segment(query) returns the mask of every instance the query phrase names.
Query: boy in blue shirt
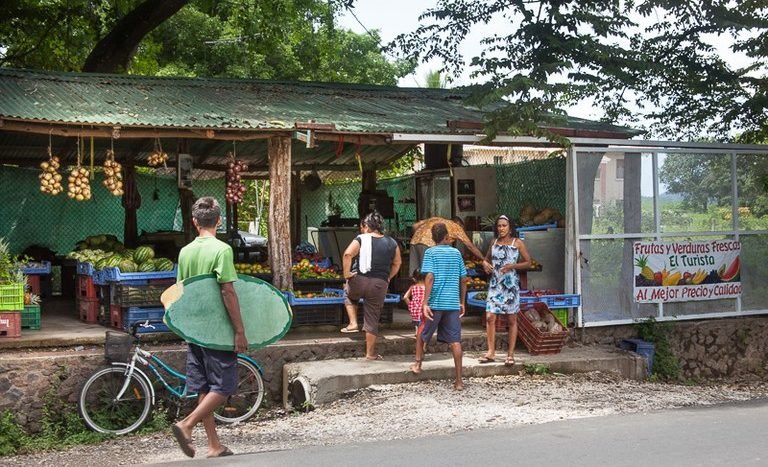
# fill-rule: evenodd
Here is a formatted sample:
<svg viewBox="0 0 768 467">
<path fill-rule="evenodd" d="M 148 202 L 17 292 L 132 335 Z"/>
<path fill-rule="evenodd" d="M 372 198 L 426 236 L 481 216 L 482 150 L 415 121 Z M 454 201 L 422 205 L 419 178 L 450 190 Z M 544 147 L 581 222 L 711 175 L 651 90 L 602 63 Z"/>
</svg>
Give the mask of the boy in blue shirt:
<svg viewBox="0 0 768 467">
<path fill-rule="evenodd" d="M 461 322 L 465 309 L 466 284 L 463 279 L 466 275 L 466 271 L 461 253 L 452 246 L 446 225 L 442 223 L 437 223 L 431 227 L 432 238 L 436 245 L 425 251 L 421 271 L 425 276 L 425 290 L 423 312 L 425 319 L 421 324 L 417 335 L 415 363 L 410 368 L 414 374 L 422 373 L 423 347 L 424 342 L 428 342 L 437 330 L 437 341 L 449 343 L 455 366 L 455 376 L 454 389 L 463 391 L 462 370 Z"/>
</svg>

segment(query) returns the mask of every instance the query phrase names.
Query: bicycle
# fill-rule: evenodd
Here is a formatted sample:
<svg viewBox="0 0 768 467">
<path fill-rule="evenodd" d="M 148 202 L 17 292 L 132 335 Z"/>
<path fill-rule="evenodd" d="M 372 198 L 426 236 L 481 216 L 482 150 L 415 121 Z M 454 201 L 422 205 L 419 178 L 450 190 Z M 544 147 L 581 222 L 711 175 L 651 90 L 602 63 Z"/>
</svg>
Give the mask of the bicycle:
<svg viewBox="0 0 768 467">
<path fill-rule="evenodd" d="M 84 384 L 78 399 L 80 414 L 88 428 L 98 432 L 117 435 L 128 434 L 140 428 L 149 417 L 156 400 L 155 388 L 150 375 L 154 375 L 155 382 L 160 382 L 170 393 L 170 399 L 177 405 L 177 417 L 183 401 L 196 399 L 198 394 L 186 392 L 186 375 L 179 372 L 163 361 L 156 355 L 141 348 L 141 335 L 139 328 L 154 328 L 150 321 L 130 325 L 130 333 L 107 331 L 105 355 L 112 365 L 95 372 Z M 258 362 L 244 354 L 238 354 L 238 393 L 227 398 L 224 404 L 215 411 L 214 416 L 221 423 L 235 423 L 247 420 L 256 413 L 263 400 L 264 393 L 263 372 Z M 151 370 L 149 374 L 137 365 L 141 364 Z M 179 382 L 174 386 L 168 381 Z M 164 377 L 161 370 L 169 376 Z"/>
</svg>

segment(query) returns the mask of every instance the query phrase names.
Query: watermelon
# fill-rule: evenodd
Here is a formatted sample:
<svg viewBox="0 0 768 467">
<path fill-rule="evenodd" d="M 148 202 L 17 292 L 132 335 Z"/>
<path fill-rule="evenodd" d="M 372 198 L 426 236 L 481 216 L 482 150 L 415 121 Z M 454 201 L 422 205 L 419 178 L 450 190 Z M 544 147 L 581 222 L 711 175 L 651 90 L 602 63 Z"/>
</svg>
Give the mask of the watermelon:
<svg viewBox="0 0 768 467">
<path fill-rule="evenodd" d="M 142 264 L 147 261 L 153 259 L 155 255 L 153 248 L 145 245 L 136 248 L 133 255 L 133 260 L 138 264 Z"/>
<path fill-rule="evenodd" d="M 94 264 L 95 269 L 97 270 L 101 270 L 108 266 L 107 265 L 109 260 L 109 256 L 104 258 L 100 259 Z"/>
<path fill-rule="evenodd" d="M 122 273 L 128 273 L 137 272 L 138 266 L 132 261 L 128 260 L 124 260 L 119 263 L 118 267 Z"/>
<path fill-rule="evenodd" d="M 154 260 L 155 271 L 172 271 L 174 267 L 174 264 L 172 260 L 165 258 L 158 258 Z"/>
<path fill-rule="evenodd" d="M 108 257 L 107 263 L 105 267 L 118 267 L 121 262 L 125 259 L 123 256 L 117 254 L 111 255 L 113 256 Z"/>
<path fill-rule="evenodd" d="M 120 253 L 124 259 L 128 259 L 133 260 L 133 257 L 135 250 L 126 248 Z"/>
<path fill-rule="evenodd" d="M 145 261 L 138 266 L 138 272 L 154 272 L 156 269 L 153 261 Z"/>
</svg>

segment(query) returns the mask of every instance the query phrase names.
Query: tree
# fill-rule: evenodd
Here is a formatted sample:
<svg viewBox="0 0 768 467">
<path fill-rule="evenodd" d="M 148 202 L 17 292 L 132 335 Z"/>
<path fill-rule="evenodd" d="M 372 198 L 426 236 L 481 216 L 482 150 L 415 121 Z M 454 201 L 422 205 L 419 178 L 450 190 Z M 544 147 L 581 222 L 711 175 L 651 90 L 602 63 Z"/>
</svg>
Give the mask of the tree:
<svg viewBox="0 0 768 467">
<path fill-rule="evenodd" d="M 209 0 L 172 0 L 160 2 L 148 0 L 54 0 L 48 2 L 17 0 L 8 4 L 6 20 L 0 24 L 0 66 L 71 71 L 123 72 L 146 75 L 234 77 L 250 77 L 267 79 L 341 81 L 395 85 L 398 77 L 408 74 L 414 68 L 410 63 L 389 61 L 381 53 L 377 32 L 361 35 L 336 28 L 335 19 L 342 5 L 340 0 L 236 0 L 225 2 Z"/>
<path fill-rule="evenodd" d="M 473 77 L 482 83 L 475 89 L 473 101 L 493 110 L 487 129 L 490 134 L 500 131 L 538 135 L 545 134 L 536 124 L 560 123 L 565 116 L 564 107 L 589 99 L 603 109 L 605 121 L 635 125 L 640 116 L 652 120 L 651 134 L 663 137 L 691 137 L 706 133 L 725 140 L 735 131 L 742 131 L 747 139 L 758 140 L 768 135 L 766 57 L 768 9 L 763 2 L 749 1 L 742 2 L 699 0 L 680 2 L 653 0 L 619 2 L 614 0 L 544 0 L 540 1 L 508 0 L 437 0 L 437 6 L 421 14 L 422 25 L 415 31 L 397 37 L 389 47 L 411 60 L 438 59 L 445 64 L 444 71 L 457 75 L 467 63 L 458 47 L 473 28 L 480 24 L 498 22 L 508 23 L 507 34 L 491 35 L 482 40 L 484 50 L 468 62 Z M 745 53 L 754 62 L 751 66 L 740 68 L 731 67 L 712 44 L 731 38 L 730 53 Z"/>
</svg>

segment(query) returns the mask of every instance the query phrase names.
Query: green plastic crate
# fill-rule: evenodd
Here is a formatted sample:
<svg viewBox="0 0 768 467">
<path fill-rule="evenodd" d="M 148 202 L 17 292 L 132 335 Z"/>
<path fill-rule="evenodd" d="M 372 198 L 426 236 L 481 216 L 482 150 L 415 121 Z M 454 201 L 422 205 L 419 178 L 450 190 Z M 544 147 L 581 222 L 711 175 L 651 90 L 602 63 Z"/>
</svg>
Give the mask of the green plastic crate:
<svg viewBox="0 0 768 467">
<path fill-rule="evenodd" d="M 550 310 L 564 327 L 568 327 L 568 309 L 552 309 Z"/>
<path fill-rule="evenodd" d="M 5 284 L 0 284 L 0 310 L 5 311 L 19 311 L 24 309 L 24 283 L 7 283 Z"/>
<path fill-rule="evenodd" d="M 33 330 L 38 330 L 41 328 L 40 323 L 40 305 L 26 305 L 21 313 L 21 328 L 27 328 Z"/>
</svg>

